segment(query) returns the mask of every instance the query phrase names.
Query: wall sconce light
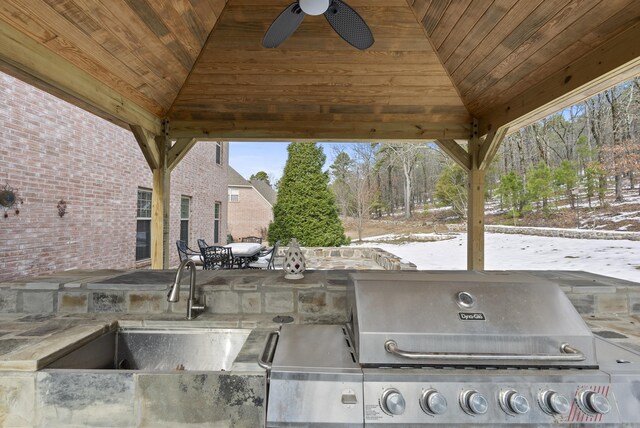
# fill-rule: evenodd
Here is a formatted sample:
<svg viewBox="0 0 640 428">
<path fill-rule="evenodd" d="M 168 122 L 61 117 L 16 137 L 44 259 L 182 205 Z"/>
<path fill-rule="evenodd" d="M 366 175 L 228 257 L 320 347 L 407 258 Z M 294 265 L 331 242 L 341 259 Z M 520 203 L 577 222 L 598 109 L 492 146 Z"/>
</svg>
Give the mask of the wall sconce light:
<svg viewBox="0 0 640 428">
<path fill-rule="evenodd" d="M 59 216 L 62 217 L 66 214 L 67 206 L 67 202 L 63 199 L 61 199 L 58 203 L 57 205 L 58 213 Z"/>
<path fill-rule="evenodd" d="M 23 199 L 18 196 L 16 190 L 15 190 L 7 184 L 0 189 L 0 207 L 4 212 L 4 219 L 9 217 L 8 210 L 15 210 L 15 215 L 19 215 L 20 212 L 19 205 L 23 204 Z"/>
</svg>

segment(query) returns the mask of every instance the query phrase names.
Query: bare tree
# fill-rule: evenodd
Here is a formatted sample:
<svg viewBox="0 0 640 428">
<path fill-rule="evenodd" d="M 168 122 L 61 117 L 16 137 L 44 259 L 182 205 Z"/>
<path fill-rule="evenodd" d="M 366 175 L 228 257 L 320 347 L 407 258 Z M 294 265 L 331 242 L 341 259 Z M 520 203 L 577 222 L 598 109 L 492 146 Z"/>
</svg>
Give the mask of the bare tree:
<svg viewBox="0 0 640 428">
<path fill-rule="evenodd" d="M 403 143 L 399 144 L 387 143 L 383 143 L 379 153 L 384 156 L 389 164 L 397 165 L 402 169 L 404 186 L 404 215 L 408 220 L 411 216 L 412 192 L 413 170 L 419 158 L 426 148 L 424 144 Z"/>
</svg>

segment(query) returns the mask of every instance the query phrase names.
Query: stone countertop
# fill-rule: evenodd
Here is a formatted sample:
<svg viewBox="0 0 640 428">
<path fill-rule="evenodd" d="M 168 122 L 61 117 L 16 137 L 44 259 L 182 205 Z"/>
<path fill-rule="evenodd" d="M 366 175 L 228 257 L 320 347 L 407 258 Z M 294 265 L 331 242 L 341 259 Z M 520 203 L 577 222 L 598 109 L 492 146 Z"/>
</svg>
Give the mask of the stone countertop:
<svg viewBox="0 0 640 428">
<path fill-rule="evenodd" d="M 271 317 L 203 314 L 194 320 L 188 321 L 178 314 L 160 314 L 147 316 L 141 318 L 140 314 L 125 314 L 0 314 L 0 372 L 15 371 L 33 372 L 44 368 L 57 359 L 106 332 L 119 326 L 128 327 L 152 327 L 157 328 L 178 326 L 193 328 L 243 328 L 252 330 L 236 359 L 231 371 L 246 372 L 264 371 L 257 364 L 258 357 L 263 348 L 268 333 L 281 327 Z M 583 316 L 586 322 L 595 334 L 620 345 L 640 352 L 640 316 L 591 316 Z"/>
<path fill-rule="evenodd" d="M 140 314 L 126 314 L 0 314 L 0 371 L 36 371 L 44 368 L 57 359 L 105 333 L 120 326 L 127 327 L 135 326 L 148 327 L 231 328 L 243 328 L 252 330 L 232 367 L 232 371 L 264 371 L 257 365 L 257 359 L 269 331 L 275 330 L 280 326 L 270 318 L 259 316 L 229 316 L 209 314 L 203 314 L 194 320 L 188 321 L 178 314 L 163 314 L 141 318 Z"/>
</svg>

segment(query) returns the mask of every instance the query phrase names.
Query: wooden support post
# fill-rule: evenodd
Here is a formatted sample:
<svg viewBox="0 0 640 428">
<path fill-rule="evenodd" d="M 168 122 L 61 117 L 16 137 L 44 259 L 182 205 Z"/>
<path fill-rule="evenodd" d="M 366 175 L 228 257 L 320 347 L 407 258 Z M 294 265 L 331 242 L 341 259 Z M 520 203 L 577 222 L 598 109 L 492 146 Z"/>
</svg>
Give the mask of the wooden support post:
<svg viewBox="0 0 640 428">
<path fill-rule="evenodd" d="M 170 147 L 170 141 L 168 137 L 168 121 L 164 121 L 164 134 L 155 138 L 155 142 L 159 155 L 159 164 L 157 168 L 153 169 L 152 214 L 151 227 L 151 255 L 152 269 L 169 269 L 169 243 L 170 197 L 170 171 L 168 165 L 168 155 Z"/>
<path fill-rule="evenodd" d="M 468 237 L 467 254 L 467 269 L 480 271 L 484 270 L 484 213 L 485 173 L 495 155 L 499 146 L 506 135 L 508 128 L 503 126 L 494 132 L 488 134 L 482 142 L 478 135 L 478 120 L 472 124 L 474 132 L 468 144 L 468 149 L 470 161 L 470 168 L 468 172 L 467 230 Z"/>
<path fill-rule="evenodd" d="M 468 199 L 467 232 L 468 236 L 467 255 L 467 270 L 473 270 L 480 271 L 484 270 L 484 203 L 485 181 L 485 170 L 480 168 L 478 158 L 481 146 L 478 137 L 474 136 L 469 142 L 469 150 L 471 158 L 471 168 L 468 174 L 469 179 L 468 184 Z"/>
<path fill-rule="evenodd" d="M 485 179 L 485 171 L 478 168 L 474 165 L 469 172 L 468 207 L 468 223 L 467 228 L 468 232 L 467 261 L 467 269 L 480 271 L 484 270 L 484 201 Z"/>
</svg>

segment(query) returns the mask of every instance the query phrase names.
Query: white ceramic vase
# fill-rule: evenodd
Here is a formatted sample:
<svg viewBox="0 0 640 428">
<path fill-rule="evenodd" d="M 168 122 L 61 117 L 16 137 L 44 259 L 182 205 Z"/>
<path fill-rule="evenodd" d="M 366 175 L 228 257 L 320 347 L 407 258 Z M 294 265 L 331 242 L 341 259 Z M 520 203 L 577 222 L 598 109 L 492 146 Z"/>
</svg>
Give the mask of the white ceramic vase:
<svg viewBox="0 0 640 428">
<path fill-rule="evenodd" d="M 286 252 L 283 264 L 283 269 L 285 272 L 285 279 L 301 279 L 305 276 L 302 273 L 306 270 L 305 260 L 296 238 L 292 238 L 289 244 L 288 250 Z"/>
</svg>

